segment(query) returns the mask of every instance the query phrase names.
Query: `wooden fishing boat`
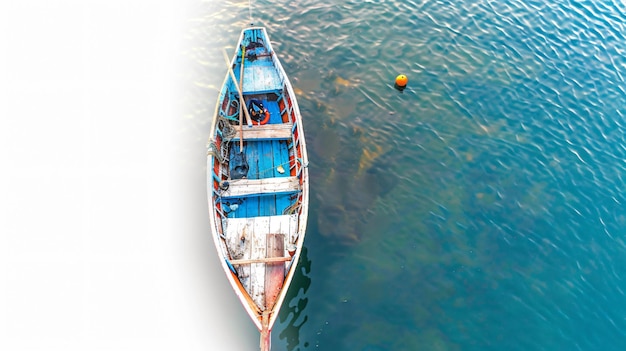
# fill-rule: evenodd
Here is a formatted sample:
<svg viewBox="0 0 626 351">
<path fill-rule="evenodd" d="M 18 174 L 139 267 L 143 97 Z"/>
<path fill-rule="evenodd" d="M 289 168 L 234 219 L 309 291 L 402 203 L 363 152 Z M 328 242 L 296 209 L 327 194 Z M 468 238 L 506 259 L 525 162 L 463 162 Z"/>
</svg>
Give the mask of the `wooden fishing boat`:
<svg viewBox="0 0 626 351">
<path fill-rule="evenodd" d="M 232 287 L 249 315 L 261 333 L 261 350 L 270 350 L 270 334 L 296 269 L 305 237 L 309 197 L 308 162 L 301 114 L 291 85 L 263 27 L 253 27 L 242 30 L 234 57 L 230 60 L 224 54 L 229 68 L 220 92 L 207 147 L 207 177 L 208 201 L 212 234 L 223 269 Z"/>
</svg>

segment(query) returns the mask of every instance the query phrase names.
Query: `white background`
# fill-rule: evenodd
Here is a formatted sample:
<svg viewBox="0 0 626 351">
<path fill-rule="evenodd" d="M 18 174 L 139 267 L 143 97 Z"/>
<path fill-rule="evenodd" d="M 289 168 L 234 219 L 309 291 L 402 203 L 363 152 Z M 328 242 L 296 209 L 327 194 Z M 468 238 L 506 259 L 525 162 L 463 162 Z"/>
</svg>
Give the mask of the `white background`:
<svg viewBox="0 0 626 351">
<path fill-rule="evenodd" d="M 204 141 L 196 137 L 204 130 L 190 132 L 184 106 L 186 83 L 184 76 L 185 29 L 198 4 L 191 1 L 139 0 L 117 1 L 34 1 L 2 1 L 0 12 L 0 350 L 172 350 L 257 349 L 258 334 L 224 279 L 208 233 L 204 176 Z M 217 95 L 210 91 L 207 98 L 215 99 Z"/>
</svg>

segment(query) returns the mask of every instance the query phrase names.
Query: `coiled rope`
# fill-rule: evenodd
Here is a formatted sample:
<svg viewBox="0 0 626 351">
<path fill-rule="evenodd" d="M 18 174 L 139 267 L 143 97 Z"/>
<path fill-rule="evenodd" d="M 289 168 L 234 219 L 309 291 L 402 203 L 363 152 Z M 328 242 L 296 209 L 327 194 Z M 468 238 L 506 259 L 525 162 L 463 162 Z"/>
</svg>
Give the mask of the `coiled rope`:
<svg viewBox="0 0 626 351">
<path fill-rule="evenodd" d="M 217 128 L 221 131 L 223 140 L 219 149 L 218 148 L 214 140 L 210 140 L 207 146 L 207 155 L 212 155 L 217 158 L 219 163 L 224 163 L 227 158 L 229 146 L 230 142 L 237 133 L 236 129 L 221 115 L 217 123 Z"/>
</svg>

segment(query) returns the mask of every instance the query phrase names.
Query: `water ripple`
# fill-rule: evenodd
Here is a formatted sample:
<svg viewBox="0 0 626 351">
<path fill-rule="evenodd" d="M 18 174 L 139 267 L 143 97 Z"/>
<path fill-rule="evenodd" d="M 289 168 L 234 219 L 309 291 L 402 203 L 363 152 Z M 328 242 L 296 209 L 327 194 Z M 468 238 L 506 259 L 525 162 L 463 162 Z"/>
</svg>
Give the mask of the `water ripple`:
<svg viewBox="0 0 626 351">
<path fill-rule="evenodd" d="M 623 303 L 626 287 L 626 81 L 626 2 L 580 0 L 548 2 L 542 0 L 468 1 L 349 1 L 331 4 L 313 0 L 299 0 L 287 7 L 274 1 L 255 3 L 260 22 L 267 25 L 281 60 L 294 83 L 305 120 L 311 163 L 313 203 L 307 245 L 312 266 L 305 321 L 295 330 L 284 325 L 284 338 L 301 341 L 290 350 L 313 345 L 329 349 L 412 349 L 429 348 L 473 350 L 620 350 L 626 347 L 626 307 Z M 215 38 L 216 47 L 232 46 L 248 10 L 236 8 L 235 13 L 219 10 L 221 38 Z M 201 46 L 190 52 L 201 67 L 221 67 L 218 50 Z M 409 76 L 409 87 L 401 93 L 393 88 L 393 78 L 401 72 Z M 199 86 L 214 89 L 224 76 L 214 81 L 197 74 Z M 196 102 L 197 122 L 211 109 L 205 102 Z M 207 41 L 201 26 L 192 34 Z M 206 99 L 205 91 L 194 94 L 199 101 Z"/>
</svg>

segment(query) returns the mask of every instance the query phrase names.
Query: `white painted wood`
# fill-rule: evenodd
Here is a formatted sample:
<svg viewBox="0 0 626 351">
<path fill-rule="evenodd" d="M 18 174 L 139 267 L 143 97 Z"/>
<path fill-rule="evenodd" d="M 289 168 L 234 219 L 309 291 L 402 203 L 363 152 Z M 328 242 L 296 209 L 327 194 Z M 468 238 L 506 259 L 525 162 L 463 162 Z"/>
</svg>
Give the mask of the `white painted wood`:
<svg viewBox="0 0 626 351">
<path fill-rule="evenodd" d="M 266 236 L 269 232 L 269 217 L 254 217 L 254 228 L 252 238 L 252 243 L 250 259 L 266 258 Z M 250 264 L 250 286 L 249 293 L 258 306 L 264 306 L 265 298 L 264 294 L 265 272 L 265 265 L 261 263 Z"/>
<path fill-rule="evenodd" d="M 286 234 L 286 238 L 285 249 L 287 248 L 289 244 L 294 242 L 294 238 L 297 232 L 297 215 L 288 215 L 282 216 L 271 217 L 270 224 L 270 233 L 282 233 Z M 286 250 L 285 250 L 285 256 L 289 255 Z M 287 220 L 283 217 L 288 217 L 288 220 Z"/>
<path fill-rule="evenodd" d="M 277 193 L 291 192 L 299 190 L 299 183 L 297 177 L 293 176 L 294 177 L 280 177 L 256 179 L 238 179 L 229 181 L 229 187 L 226 191 L 222 192 L 222 197 L 236 197 L 254 195 Z"/>
<path fill-rule="evenodd" d="M 287 244 L 296 244 L 297 246 L 297 240 L 299 236 L 298 219 L 298 215 L 293 214 L 295 215 L 290 215 L 289 230 L 289 243 Z M 286 249 L 288 249 L 288 246 L 286 246 Z"/>
<path fill-rule="evenodd" d="M 259 307 L 263 308 L 265 303 L 265 262 L 288 262 L 292 259 L 287 258 L 288 254 L 285 249 L 284 257 L 272 258 L 266 258 L 267 235 L 271 233 L 285 235 L 286 241 L 291 241 L 286 238 L 293 237 L 293 232 L 297 231 L 297 215 L 279 215 L 248 218 L 232 218 L 224 220 L 226 229 L 225 233 L 231 258 L 230 263 L 238 266 L 237 270 L 242 284 L 253 300 Z M 285 242 L 285 248 L 290 242 Z"/>
<path fill-rule="evenodd" d="M 230 219 L 224 219 L 225 232 L 227 249 L 230 259 L 234 260 L 241 259 L 245 259 L 251 257 L 252 241 L 248 239 L 253 235 L 254 225 L 254 218 L 242 218 L 238 221 L 234 221 Z M 239 279 L 246 290 L 249 290 L 250 284 L 250 267 L 245 266 L 238 269 Z"/>
</svg>

